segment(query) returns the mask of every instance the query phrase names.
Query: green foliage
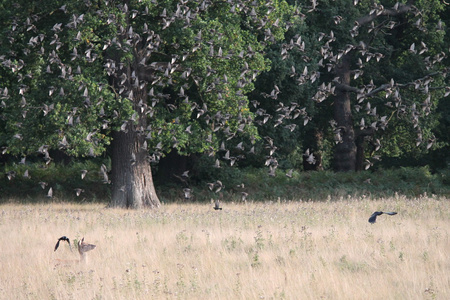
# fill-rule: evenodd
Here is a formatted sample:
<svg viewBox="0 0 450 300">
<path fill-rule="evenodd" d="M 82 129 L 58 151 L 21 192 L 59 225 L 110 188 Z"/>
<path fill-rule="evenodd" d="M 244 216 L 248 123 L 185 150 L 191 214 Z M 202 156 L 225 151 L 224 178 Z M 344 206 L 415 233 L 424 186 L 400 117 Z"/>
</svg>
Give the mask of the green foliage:
<svg viewBox="0 0 450 300">
<path fill-rule="evenodd" d="M 312 100 L 321 83 L 335 85 L 337 76 L 336 67 L 342 64 L 343 56 L 350 56 L 350 88 L 356 89 L 351 95 L 351 104 L 354 130 L 357 137 L 361 132 L 372 130 L 371 126 L 376 128 L 366 137 L 365 150 L 365 158 L 370 159 L 375 156 L 402 158 L 406 160 L 424 156 L 428 151 L 429 145 L 434 148 L 444 147 L 436 142 L 436 129 L 439 125 L 438 104 L 443 102 L 444 87 L 448 85 L 447 64 L 431 63 L 437 59 L 446 59 L 448 50 L 449 40 L 445 32 L 446 6 L 440 1 L 416 1 L 414 9 L 410 13 L 388 16 L 380 14 L 368 24 L 358 25 L 356 21 L 365 16 L 374 15 L 381 6 L 388 9 L 394 6 L 397 1 L 381 1 L 374 3 L 360 0 L 356 6 L 350 1 L 332 1 L 318 2 L 318 9 L 306 12 L 309 7 L 305 6 L 303 10 L 305 14 L 304 21 L 292 26 L 294 32 L 287 31 L 284 42 L 273 46 L 268 53 L 272 63 L 271 71 L 260 76 L 256 82 L 257 90 L 253 94 L 261 103 L 261 107 L 274 118 L 259 128 L 262 135 L 266 134 L 274 138 L 279 146 L 277 159 L 281 162 L 291 153 L 309 149 L 315 153 L 319 153 L 328 163 L 333 155 L 334 148 L 328 146 L 334 143 L 335 134 L 329 124 L 336 106 L 335 91 L 316 103 Z M 296 102 L 300 108 L 306 109 L 307 117 L 313 117 L 304 127 L 302 117 L 295 120 L 286 118 L 282 126 L 272 127 L 278 118 L 280 106 L 279 102 L 285 106 Z M 305 48 L 302 52 L 295 48 L 285 56 L 279 54 L 288 43 L 290 38 L 300 36 L 305 43 Z M 384 91 L 375 93 L 369 97 L 362 97 L 372 84 L 376 88 L 391 82 L 398 87 L 398 91 Z M 271 90 L 276 83 L 281 91 L 276 101 L 258 98 L 258 92 Z M 314 80 L 308 80 L 301 84 L 298 79 L 298 74 L 304 70 L 308 67 L 307 77 L 318 71 L 321 76 Z M 295 131 L 289 137 L 285 131 L 283 125 L 297 124 Z M 377 140 L 381 141 L 382 147 L 378 153 L 372 145 Z M 359 77 L 352 76 L 358 69 L 363 71 Z M 378 126 L 383 119 L 387 121 L 385 126 Z M 409 50 L 414 42 L 417 51 Z M 365 118 L 365 125 L 360 126 L 360 121 Z M 376 59 L 374 54 L 381 55 L 382 59 Z M 291 141 L 302 141 L 294 146 Z M 323 140 L 316 137 L 318 131 Z M 298 73 L 290 76 L 293 70 Z M 387 24 L 394 24 L 391 29 Z M 334 56 L 340 52 L 341 56 Z"/>
<path fill-rule="evenodd" d="M 62 163 L 52 163 L 48 165 L 44 165 L 39 163 L 29 163 L 19 165 L 15 164 L 7 164 L 1 169 L 2 173 L 14 172 L 15 176 L 10 180 L 6 175 L 0 179 L 0 201 L 36 202 L 43 201 L 58 201 L 89 202 L 105 201 L 109 196 L 109 190 L 107 186 L 101 182 L 101 176 L 99 173 L 101 163 L 110 164 L 107 160 L 103 161 L 99 160 L 95 161 L 89 160 L 76 162 L 76 160 L 67 165 Z M 53 198 L 46 198 L 49 188 L 53 189 Z M 81 178 L 82 170 L 88 170 L 84 179 Z M 76 195 L 76 189 L 81 189 L 83 190 L 79 196 Z M 28 177 L 23 177 L 26 171 L 28 172 Z M 44 189 L 41 186 L 41 182 L 45 183 Z"/>
<path fill-rule="evenodd" d="M 268 16 L 268 22 L 257 30 L 258 20 L 250 17 L 246 7 L 237 6 L 236 13 L 231 13 L 232 4 L 223 2 L 205 3 L 187 3 L 182 6 L 176 1 L 150 1 L 69 3 L 62 1 L 45 2 L 38 6 L 36 1 L 18 2 L 3 10 L 1 44 L 4 54 L 0 75 L 8 80 L 0 87 L 9 89 L 8 101 L 0 109 L 4 130 L 0 136 L 0 144 L 8 148 L 7 154 L 31 154 L 45 143 L 51 149 L 61 148 L 71 155 L 96 156 L 104 152 L 111 141 L 111 130 L 118 130 L 129 119 L 136 121 L 133 110 L 144 110 L 149 122 L 148 148 L 168 152 L 174 149 L 183 154 L 218 150 L 219 139 L 224 139 L 224 134 L 216 131 L 219 126 L 240 137 L 254 137 L 258 134 L 250 121 L 253 115 L 248 108 L 247 93 L 254 89 L 253 80 L 262 72 L 268 70 L 270 62 L 264 58 L 264 44 L 260 43 L 263 30 L 272 30 L 274 40 L 283 38 L 285 17 L 289 12 L 289 6 L 283 1 L 275 3 L 277 10 L 258 3 L 253 6 L 259 14 Z M 132 96 L 129 90 L 120 90 L 114 82 L 119 63 L 129 69 L 128 76 L 135 73 L 147 87 L 148 96 Z M 168 76 L 166 68 L 155 68 L 146 74 L 136 66 L 170 63 L 175 67 Z M 161 16 L 182 10 L 189 15 L 186 19 L 172 18 L 167 25 Z M 190 99 L 177 96 L 182 88 Z M 142 38 L 139 43 L 132 44 L 137 36 Z M 192 126 L 192 134 L 185 131 L 188 126 Z M 140 49 L 149 41 L 148 49 Z M 10 63 L 17 64 L 17 68 L 11 68 Z M 212 134 L 212 141 L 204 142 Z M 14 77 L 21 77 L 16 83 Z M 67 146 L 61 147 L 61 141 Z M 240 52 L 247 54 L 238 56 Z"/>
<path fill-rule="evenodd" d="M 195 182 L 205 184 L 219 179 L 225 184 L 224 193 L 236 201 L 244 190 L 252 196 L 248 199 L 323 199 L 356 194 L 403 193 L 415 195 L 425 192 L 446 194 L 446 176 L 439 178 L 424 169 L 389 170 L 378 177 L 382 169 L 395 164 L 414 166 L 432 165 L 432 170 L 448 166 L 448 149 L 449 105 L 445 95 L 449 60 L 445 55 L 450 45 L 445 29 L 450 20 L 449 7 L 441 1 L 416 0 L 414 10 L 402 15 L 381 13 L 369 23 L 356 26 L 355 21 L 380 9 L 393 7 L 397 0 L 371 1 L 323 0 L 315 10 L 306 3 L 276 1 L 270 6 L 263 1 L 246 1 L 238 5 L 232 1 L 188 1 L 182 5 L 177 1 L 74 1 L 53 0 L 4 2 L 0 4 L 0 146 L 4 155 L 31 156 L 57 148 L 74 157 L 95 157 L 105 153 L 112 142 L 112 132 L 133 129 L 145 136 L 149 154 L 163 155 L 171 151 L 184 155 L 208 153 L 197 161 Z M 267 170 L 259 168 L 270 158 L 277 161 L 269 167 L 302 170 L 303 153 L 308 149 L 322 157 L 322 167 L 330 168 L 335 144 L 336 128 L 330 126 L 336 104 L 336 90 L 327 92 L 322 100 L 316 96 L 328 86 L 338 87 L 336 68 L 347 53 L 349 57 L 351 102 L 353 125 L 357 136 L 367 129 L 372 130 L 365 141 L 365 159 L 380 155 L 371 183 L 358 190 L 368 173 L 336 175 L 329 172 L 294 174 L 293 178 L 284 177 L 284 171 L 275 170 L 276 177 L 267 177 Z M 15 195 L 13 187 L 25 195 L 40 193 L 37 179 L 53 184 L 56 198 L 78 187 L 86 189 L 100 179 L 70 181 L 68 176 L 79 172 L 78 163 L 70 166 L 66 175 L 64 167 L 51 163 L 40 170 L 37 164 L 25 165 L 5 164 L 4 173 L 15 171 L 18 175 L 10 181 L 5 178 L 2 187 L 5 197 Z M 197 186 L 196 191 L 198 200 L 217 196 Z M 179 194 L 170 189 L 162 195 L 171 201 Z M 172 17 L 177 11 L 190 12 L 186 19 Z M 392 86 L 372 95 L 369 91 L 387 84 Z M 82 168 L 100 168 L 94 161 Z M 221 161 L 222 168 L 212 168 L 217 158 Z M 396 187 L 395 175 L 405 182 Z M 21 177 L 27 168 L 32 179 Z M 237 161 L 231 168 L 228 154 Z M 365 71 L 359 77 L 354 74 L 360 68 Z M 89 198 L 100 197 L 95 190 Z M 375 141 L 383 144 L 378 152 Z M 236 188 L 244 182 L 248 188 Z M 419 179 L 429 184 L 426 189 Z M 125 75 L 124 84 L 117 84 Z M 254 154 L 247 151 L 255 146 Z M 299 40 L 304 46 L 294 45 Z M 252 17 L 253 12 L 262 18 Z M 278 88 L 277 95 L 270 94 Z"/>
<path fill-rule="evenodd" d="M 336 173 L 328 171 L 316 172 L 302 172 L 294 171 L 290 179 L 281 170 L 277 170 L 275 177 L 268 176 L 266 169 L 247 168 L 241 169 L 235 167 L 223 166 L 217 170 L 212 170 L 209 159 L 201 159 L 190 187 L 194 196 L 193 201 L 209 201 L 213 199 L 221 198 L 223 202 L 231 201 L 242 202 L 242 192 L 249 193 L 245 201 L 281 201 L 290 200 L 315 201 L 336 200 L 349 197 L 366 197 L 370 198 L 391 197 L 395 194 L 416 197 L 424 194 L 444 196 L 450 196 L 450 173 L 447 168 L 438 172 L 432 173 L 428 167 L 414 168 L 382 169 L 353 173 Z M 69 165 L 51 163 L 48 167 L 38 163 L 28 163 L 24 165 L 8 164 L 1 169 L 1 173 L 15 172 L 15 176 L 10 181 L 6 176 L 0 179 L 0 185 L 1 201 L 37 202 L 42 201 L 66 201 L 81 202 L 104 201 L 109 197 L 109 191 L 107 185 L 103 184 L 99 170 L 102 163 L 110 167 L 107 160 L 72 161 Z M 183 188 L 178 185 L 160 183 L 156 187 L 161 199 L 165 202 L 184 201 Z M 220 179 L 224 186 L 219 193 L 209 190 L 206 184 Z M 53 188 L 54 195 L 52 199 L 46 197 L 49 187 Z M 78 187 L 84 190 L 78 198 L 74 192 Z M 81 180 L 81 170 L 88 170 L 86 177 Z M 44 190 L 38 183 L 42 181 L 48 183 Z M 30 178 L 22 177 L 27 169 Z"/>
<path fill-rule="evenodd" d="M 197 170 L 200 176 L 212 176 L 190 186 L 195 191 L 194 196 L 196 201 L 208 201 L 212 199 L 223 198 L 207 189 L 207 182 L 217 179 L 221 180 L 225 187 L 221 191 L 224 200 L 242 202 L 242 192 L 248 193 L 246 201 L 278 201 L 292 200 L 315 201 L 336 200 L 349 197 L 366 197 L 370 198 L 391 197 L 396 194 L 411 197 L 415 197 L 425 194 L 433 194 L 446 196 L 450 195 L 449 173 L 447 169 L 432 174 L 428 167 L 414 168 L 379 169 L 375 171 L 370 171 L 339 173 L 329 171 L 313 172 L 302 172 L 294 171 L 291 178 L 287 177 L 282 170 L 277 170 L 275 177 L 268 176 L 266 169 L 247 168 L 243 169 L 224 167 L 217 171 L 220 175 L 208 173 L 211 168 L 207 163 L 204 171 Z M 167 202 L 175 201 L 173 190 L 169 190 L 169 186 L 163 186 L 156 187 L 162 199 Z M 180 186 L 171 186 L 170 189 L 181 190 Z"/>
<path fill-rule="evenodd" d="M 80 59 L 81 53 L 88 49 L 81 44 L 84 42 L 93 49 L 100 46 L 90 43 L 94 38 L 88 35 L 82 40 L 74 42 L 74 33 L 69 30 L 51 30 L 52 26 L 61 22 L 68 22 L 68 16 L 55 7 L 63 6 L 55 2 L 37 6 L 35 2 L 17 3 L 9 8 L 14 11 L 17 19 L 4 18 L 10 22 L 1 36 L 2 48 L 8 55 L 4 61 L 17 60 L 18 68 L 12 72 L 5 63 L 0 71 L 2 77 L 11 79 L 17 76 L 20 79 L 16 82 L 12 80 L 5 86 L 10 92 L 1 110 L 4 129 L 0 137 L 0 143 L 8 147 L 7 153 L 24 155 L 36 152 L 41 145 L 48 144 L 49 148 L 66 150 L 69 155 L 99 155 L 110 142 L 108 126 L 118 126 L 120 120 L 106 120 L 105 116 L 111 116 L 114 110 L 124 118 L 131 116 L 129 103 L 125 100 L 116 99 L 112 91 L 103 87 L 108 85 L 107 80 L 103 75 L 102 57 L 97 57 L 90 62 L 85 59 Z M 21 26 L 28 16 L 21 15 L 18 11 L 29 11 L 34 12 L 33 18 L 40 20 L 29 30 L 24 30 Z M 74 47 L 79 47 L 80 54 L 69 59 Z M 17 30 L 6 31 L 12 24 L 17 24 Z M 91 140 L 85 139 L 92 130 Z M 21 138 L 10 138 L 15 135 Z M 102 132 L 97 128 L 103 128 Z"/>
</svg>

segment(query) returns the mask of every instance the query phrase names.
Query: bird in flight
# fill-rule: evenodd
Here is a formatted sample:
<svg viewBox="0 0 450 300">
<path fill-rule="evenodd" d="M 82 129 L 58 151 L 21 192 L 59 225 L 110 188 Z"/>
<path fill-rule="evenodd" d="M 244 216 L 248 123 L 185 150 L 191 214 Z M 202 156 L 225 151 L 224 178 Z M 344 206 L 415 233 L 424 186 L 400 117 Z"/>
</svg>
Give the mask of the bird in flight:
<svg viewBox="0 0 450 300">
<path fill-rule="evenodd" d="M 383 214 L 391 215 L 395 215 L 398 213 L 396 212 L 387 212 L 377 211 L 373 213 L 368 220 L 369 223 L 374 224 L 376 221 L 377 216 L 379 216 Z"/>
<path fill-rule="evenodd" d="M 71 252 L 72 250 L 69 238 L 65 237 L 67 236 L 63 236 L 59 238 L 55 246 L 54 252 L 55 251 L 58 249 L 60 242 L 61 241 L 67 241 L 69 245 Z"/>
</svg>

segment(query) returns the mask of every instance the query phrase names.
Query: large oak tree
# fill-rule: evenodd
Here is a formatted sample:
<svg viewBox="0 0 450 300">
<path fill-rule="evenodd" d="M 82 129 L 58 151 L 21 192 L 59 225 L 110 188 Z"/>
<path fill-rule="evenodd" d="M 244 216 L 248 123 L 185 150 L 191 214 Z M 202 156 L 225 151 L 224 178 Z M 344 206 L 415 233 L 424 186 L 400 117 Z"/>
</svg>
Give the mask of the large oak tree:
<svg viewBox="0 0 450 300">
<path fill-rule="evenodd" d="M 103 166 L 101 170 L 105 184 L 112 183 L 112 206 L 135 208 L 160 206 L 159 200 L 155 192 L 150 164 L 172 149 L 182 153 L 203 152 L 214 154 L 218 149 L 221 141 L 255 134 L 245 94 L 252 89 L 255 78 L 268 67 L 262 54 L 265 44 L 260 42 L 265 31 L 280 37 L 284 30 L 278 17 L 286 8 L 282 2 L 234 1 L 87 1 L 82 2 L 64 1 L 20 1 L 2 6 L 1 76 L 3 80 L 1 88 L 2 102 L 0 110 L 4 131 L 1 142 L 5 153 L 26 155 L 38 151 L 50 162 L 49 150 L 57 147 L 72 155 L 97 156 L 111 146 L 111 173 Z"/>
<path fill-rule="evenodd" d="M 335 144 L 333 151 L 333 166 L 336 171 L 351 171 L 368 168 L 381 153 L 393 154 L 393 149 L 417 147 L 430 148 L 436 141 L 431 131 L 436 124 L 436 103 L 450 92 L 448 72 L 448 67 L 445 63 L 448 56 L 448 39 L 445 22 L 442 18 L 446 4 L 441 1 L 347 1 L 331 0 L 306 3 L 298 7 L 305 23 L 286 34 L 287 39 L 276 48 L 278 55 L 270 55 L 275 65 L 270 73 L 261 77 L 257 87 L 264 91 L 272 89 L 268 82 L 275 82 L 280 90 L 276 101 L 261 100 L 266 112 L 271 111 L 273 117 L 265 126 L 277 126 L 276 129 L 263 129 L 268 132 L 276 130 L 279 148 L 290 147 L 291 139 L 283 139 L 285 128 L 294 125 L 300 131 L 305 160 L 309 160 L 304 169 L 321 168 L 321 152 L 324 140 L 329 139 Z"/>
</svg>

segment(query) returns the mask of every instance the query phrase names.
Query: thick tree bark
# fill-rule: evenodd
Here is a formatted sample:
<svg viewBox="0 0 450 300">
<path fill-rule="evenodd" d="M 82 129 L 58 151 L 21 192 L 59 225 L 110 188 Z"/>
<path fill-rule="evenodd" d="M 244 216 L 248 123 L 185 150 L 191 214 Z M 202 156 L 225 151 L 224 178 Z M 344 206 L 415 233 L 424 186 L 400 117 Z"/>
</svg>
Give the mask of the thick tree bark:
<svg viewBox="0 0 450 300">
<path fill-rule="evenodd" d="M 355 170 L 360 171 L 364 169 L 365 154 L 365 150 L 367 146 L 367 142 L 366 141 L 369 137 L 369 139 L 374 136 L 375 130 L 372 128 L 368 128 L 359 131 L 356 133 L 356 137 L 355 141 L 357 149 Z"/>
<path fill-rule="evenodd" d="M 114 132 L 112 146 L 112 173 L 111 177 L 112 187 L 112 192 L 111 207 L 131 208 L 135 209 L 140 208 L 153 208 L 161 206 L 158 198 L 154 187 L 150 163 L 147 159 L 148 155 L 147 151 L 142 149 L 143 142 L 143 137 L 131 129 L 127 132 Z"/>
<path fill-rule="evenodd" d="M 113 77 L 111 77 L 111 86 L 118 91 L 122 90 L 121 95 L 132 101 L 134 110 L 137 114 L 137 118 L 131 118 L 134 120 L 129 120 L 125 130 L 113 132 L 111 161 L 112 167 L 111 173 L 112 195 L 110 206 L 115 207 L 138 209 L 141 208 L 155 208 L 160 206 L 160 202 L 155 190 L 149 158 L 148 150 L 144 145 L 146 136 L 143 133 L 147 127 L 147 84 L 141 85 L 141 81 L 152 82 L 153 70 L 145 67 L 142 61 L 147 55 L 144 45 L 138 36 L 123 30 L 120 34 L 119 39 L 123 44 L 125 40 L 133 39 L 136 42 L 132 51 L 134 59 L 123 67 L 117 69 Z M 123 64 L 121 54 L 115 53 L 109 57 L 116 62 L 116 66 Z M 130 26 L 130 20 L 127 15 L 126 21 Z M 126 75 L 123 82 L 122 75 Z M 129 5 L 129 0 L 124 2 Z"/>
<path fill-rule="evenodd" d="M 358 171 L 362 171 L 364 167 L 365 151 L 365 137 L 362 135 L 358 135 L 356 139 L 356 146 L 357 150 L 356 155 L 356 161 L 355 170 Z"/>
<path fill-rule="evenodd" d="M 339 64 L 335 69 L 336 75 L 339 79 L 339 83 L 336 86 L 336 93 L 334 105 L 334 118 L 337 123 L 336 127 L 341 137 L 341 142 L 336 145 L 334 156 L 334 167 L 335 171 L 356 171 L 363 168 L 364 154 L 364 136 L 358 136 L 356 142 L 351 109 L 351 104 L 350 93 L 358 92 L 358 90 L 350 85 L 351 77 L 351 56 L 355 52 L 351 51 L 343 56 Z M 395 8 L 384 8 L 378 13 L 370 14 L 357 19 L 356 24 L 361 27 L 371 22 L 376 18 L 380 16 L 395 16 L 407 13 L 414 8 L 415 0 L 408 0 L 406 4 L 400 4 Z M 386 84 L 373 91 L 372 94 L 378 93 L 380 90 L 384 90 L 390 85 Z"/>
<path fill-rule="evenodd" d="M 336 146 L 334 154 L 334 167 L 335 171 L 356 171 L 356 152 L 355 135 L 353 125 L 353 120 L 351 110 L 351 101 L 349 91 L 337 87 L 334 105 L 334 118 L 337 123 L 337 127 L 342 139 Z M 350 78 L 351 74 L 350 67 L 350 55 L 343 55 L 341 63 L 336 67 L 336 73 L 339 78 L 340 82 L 344 85 L 350 86 Z"/>
<path fill-rule="evenodd" d="M 134 96 L 132 100 L 134 103 L 134 108 L 138 115 L 137 124 L 133 124 L 133 121 L 129 121 L 125 131 L 115 132 L 113 134 L 111 159 L 112 169 L 111 181 L 112 185 L 112 192 L 111 207 L 117 207 L 138 209 L 141 208 L 155 208 L 160 206 L 160 202 L 155 190 L 150 163 L 148 159 L 148 150 L 144 148 L 145 136 L 141 131 L 147 127 L 147 121 L 145 111 L 141 110 L 139 106 L 139 100 L 143 100 L 142 103 L 146 103 L 147 93 L 146 87 L 142 89 L 133 89 Z"/>
</svg>

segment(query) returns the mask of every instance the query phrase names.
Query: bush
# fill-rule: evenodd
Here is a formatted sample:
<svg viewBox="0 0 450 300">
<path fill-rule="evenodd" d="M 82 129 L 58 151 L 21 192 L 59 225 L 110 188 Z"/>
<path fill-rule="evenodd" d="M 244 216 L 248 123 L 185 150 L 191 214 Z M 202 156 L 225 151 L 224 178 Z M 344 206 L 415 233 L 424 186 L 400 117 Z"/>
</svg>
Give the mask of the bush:
<svg viewBox="0 0 450 300">
<path fill-rule="evenodd" d="M 81 162 L 73 161 L 67 165 L 60 163 L 51 163 L 47 165 L 39 163 L 15 164 L 5 165 L 3 169 L 4 177 L 0 179 L 0 201 L 6 201 L 12 199 L 20 199 L 21 202 L 30 202 L 41 201 L 47 198 L 48 189 L 51 187 L 53 191 L 53 199 L 65 201 L 86 201 L 91 202 L 104 201 L 109 198 L 109 187 L 101 183 L 101 178 L 99 174 L 100 165 L 103 163 L 108 164 L 107 160 L 101 161 L 88 160 Z M 76 196 L 75 189 L 82 189 L 83 191 L 80 196 Z M 5 175 L 10 172 L 14 172 L 15 176 L 10 179 Z M 88 171 L 84 179 L 81 178 L 82 169 Z M 40 182 L 44 182 L 46 184 L 43 189 Z M 24 177 L 25 171 L 28 171 L 28 177 Z"/>
<path fill-rule="evenodd" d="M 412 168 L 404 168 L 384 170 L 340 173 L 335 173 L 330 171 L 310 172 L 303 172 L 293 171 L 292 178 L 288 178 L 283 170 L 278 169 L 275 177 L 268 176 L 268 168 L 249 168 L 241 169 L 228 167 L 217 173 L 210 173 L 208 178 L 210 182 L 221 180 L 225 187 L 221 191 L 222 195 L 211 192 L 207 189 L 207 181 L 202 181 L 197 185 L 191 187 L 194 192 L 196 201 L 207 201 L 211 199 L 222 198 L 226 201 L 241 201 L 242 191 L 249 194 L 247 200 L 251 201 L 284 200 L 307 200 L 321 201 L 329 199 L 337 199 L 349 197 L 368 197 L 372 198 L 389 197 L 396 194 L 411 197 L 415 197 L 425 194 L 450 195 L 449 174 L 448 170 L 432 174 L 428 167 Z M 180 200 L 166 196 L 168 188 L 158 187 L 166 191 L 159 196 L 166 202 Z M 244 188 L 237 186 L 244 182 Z"/>
<path fill-rule="evenodd" d="M 330 171 L 308 172 L 293 171 L 291 178 L 287 177 L 284 170 L 278 168 L 274 177 L 268 175 L 268 168 L 245 168 L 231 167 L 223 163 L 221 168 L 213 168 L 214 160 L 205 156 L 199 160 L 192 179 L 189 187 L 192 191 L 193 197 L 188 201 L 208 201 L 219 198 L 225 201 L 241 201 L 243 192 L 248 193 L 247 201 L 308 200 L 320 201 L 330 199 L 339 199 L 349 197 L 368 197 L 372 198 L 387 197 L 397 194 L 412 197 L 416 197 L 424 194 L 433 195 L 450 196 L 450 170 L 446 169 L 433 174 L 428 167 L 411 168 L 379 169 L 375 171 L 336 173 Z M 99 171 L 101 164 L 109 165 L 109 160 L 98 160 L 73 161 L 69 164 L 52 163 L 48 166 L 37 163 L 17 164 L 7 164 L 3 166 L 3 174 L 14 171 L 17 175 L 10 180 L 5 176 L 0 179 L 0 201 L 4 202 L 13 199 L 17 199 L 21 202 L 27 202 L 48 201 L 47 193 L 50 186 L 53 190 L 53 195 L 52 201 L 71 201 L 75 202 L 110 201 L 110 186 L 103 184 Z M 172 183 L 155 186 L 161 201 L 166 202 L 185 201 L 183 190 L 184 186 Z M 208 188 L 208 184 L 219 180 L 224 184 L 222 189 L 218 194 Z M 78 198 L 75 194 L 76 187 L 85 190 Z M 86 177 L 81 179 L 81 170 L 88 170 Z M 41 181 L 48 184 L 43 191 L 40 185 Z M 27 169 L 30 178 L 22 177 Z"/>
</svg>

